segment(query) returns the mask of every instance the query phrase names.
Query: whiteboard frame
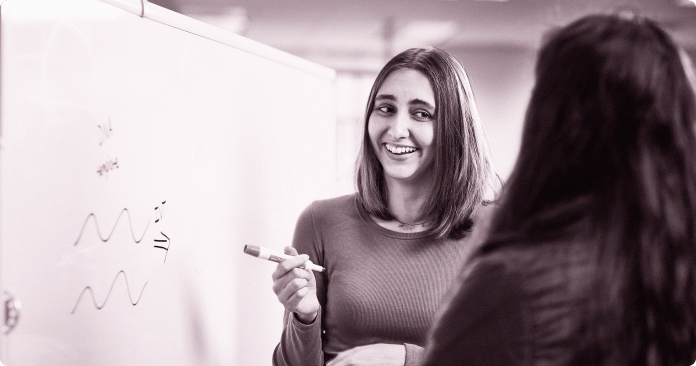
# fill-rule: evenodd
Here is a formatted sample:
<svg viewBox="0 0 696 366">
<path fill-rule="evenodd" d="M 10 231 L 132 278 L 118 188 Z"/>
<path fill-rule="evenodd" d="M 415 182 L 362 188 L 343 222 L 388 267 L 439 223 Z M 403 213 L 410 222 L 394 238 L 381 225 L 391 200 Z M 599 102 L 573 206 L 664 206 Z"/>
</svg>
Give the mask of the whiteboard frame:
<svg viewBox="0 0 696 366">
<path fill-rule="evenodd" d="M 142 17 L 212 40 L 291 67 L 331 79 L 335 77 L 336 73 L 333 69 L 320 65 L 283 51 L 197 20 L 144 0 L 98 0 L 117 7 Z"/>
</svg>

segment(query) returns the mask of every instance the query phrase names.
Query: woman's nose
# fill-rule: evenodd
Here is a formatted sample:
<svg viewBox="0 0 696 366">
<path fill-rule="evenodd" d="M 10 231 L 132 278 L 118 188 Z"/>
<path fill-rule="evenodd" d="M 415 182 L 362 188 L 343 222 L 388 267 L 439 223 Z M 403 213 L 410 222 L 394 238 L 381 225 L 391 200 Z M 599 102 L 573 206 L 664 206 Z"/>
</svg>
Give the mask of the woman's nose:
<svg viewBox="0 0 696 366">
<path fill-rule="evenodd" d="M 396 113 L 391 121 L 389 128 L 389 134 L 391 138 L 396 139 L 404 138 L 409 136 L 409 117 L 407 113 Z"/>
</svg>

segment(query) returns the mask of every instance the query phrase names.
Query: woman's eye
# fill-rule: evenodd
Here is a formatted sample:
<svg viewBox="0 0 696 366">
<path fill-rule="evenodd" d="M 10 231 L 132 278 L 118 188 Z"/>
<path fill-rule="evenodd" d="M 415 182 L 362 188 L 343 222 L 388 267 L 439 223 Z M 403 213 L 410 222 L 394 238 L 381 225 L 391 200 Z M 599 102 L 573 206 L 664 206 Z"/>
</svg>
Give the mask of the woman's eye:
<svg viewBox="0 0 696 366">
<path fill-rule="evenodd" d="M 392 106 L 388 105 L 381 105 L 376 107 L 376 110 L 384 114 L 394 113 L 394 109 Z"/>
<path fill-rule="evenodd" d="M 416 111 L 412 114 L 417 118 L 423 120 L 428 120 L 432 118 L 432 116 L 429 112 L 420 110 L 421 111 Z"/>
</svg>

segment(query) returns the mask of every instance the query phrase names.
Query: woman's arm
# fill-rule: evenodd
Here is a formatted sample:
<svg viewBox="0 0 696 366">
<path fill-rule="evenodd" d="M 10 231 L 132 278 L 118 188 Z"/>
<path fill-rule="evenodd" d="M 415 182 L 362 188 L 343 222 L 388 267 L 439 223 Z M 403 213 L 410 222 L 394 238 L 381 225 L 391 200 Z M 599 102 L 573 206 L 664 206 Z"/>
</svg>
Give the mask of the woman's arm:
<svg viewBox="0 0 696 366">
<path fill-rule="evenodd" d="M 419 346 L 411 344 L 388 344 L 380 343 L 357 347 L 348 350 L 341 353 L 328 363 L 327 366 L 334 366 L 357 365 L 367 366 L 371 365 L 380 366 L 385 366 L 389 365 L 398 366 L 415 366 L 419 365 L 423 348 Z"/>
<path fill-rule="evenodd" d="M 322 343 L 322 309 L 325 304 L 326 281 L 324 273 L 312 273 L 295 267 L 305 260 L 292 258 L 280 263 L 274 274 L 274 291 L 285 308 L 284 327 L 280 342 L 273 353 L 273 365 L 280 366 L 324 366 L 324 357 Z M 287 254 L 301 253 L 308 256 L 311 261 L 321 265 L 319 250 L 316 241 L 316 235 L 311 205 L 303 211 L 298 220 L 293 240 L 293 246 Z M 286 272 L 290 277 L 282 279 Z M 307 280 L 305 288 L 302 279 Z M 315 314 L 312 321 L 311 314 Z"/>
</svg>

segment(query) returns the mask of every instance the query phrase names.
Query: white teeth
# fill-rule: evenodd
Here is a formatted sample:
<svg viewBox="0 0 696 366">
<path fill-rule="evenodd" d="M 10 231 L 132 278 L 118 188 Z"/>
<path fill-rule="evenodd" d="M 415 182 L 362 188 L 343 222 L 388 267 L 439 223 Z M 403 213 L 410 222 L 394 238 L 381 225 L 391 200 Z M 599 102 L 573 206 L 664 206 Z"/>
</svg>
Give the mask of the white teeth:
<svg viewBox="0 0 696 366">
<path fill-rule="evenodd" d="M 399 147 L 389 144 L 385 144 L 386 149 L 391 152 L 395 154 L 402 154 L 411 153 L 417 150 L 413 147 Z"/>
</svg>

